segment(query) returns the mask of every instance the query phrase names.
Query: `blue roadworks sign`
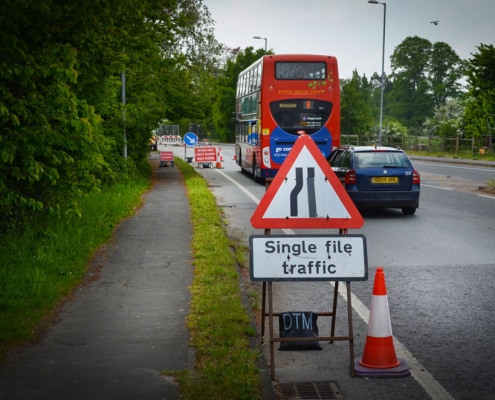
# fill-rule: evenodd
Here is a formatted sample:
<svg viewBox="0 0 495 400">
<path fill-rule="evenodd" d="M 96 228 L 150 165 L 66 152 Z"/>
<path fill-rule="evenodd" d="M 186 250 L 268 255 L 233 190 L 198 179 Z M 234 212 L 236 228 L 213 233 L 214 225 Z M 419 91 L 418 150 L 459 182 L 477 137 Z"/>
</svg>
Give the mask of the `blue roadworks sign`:
<svg viewBox="0 0 495 400">
<path fill-rule="evenodd" d="M 189 132 L 185 134 L 183 138 L 183 141 L 186 147 L 193 147 L 197 145 L 198 139 L 197 135 L 191 132 Z"/>
</svg>

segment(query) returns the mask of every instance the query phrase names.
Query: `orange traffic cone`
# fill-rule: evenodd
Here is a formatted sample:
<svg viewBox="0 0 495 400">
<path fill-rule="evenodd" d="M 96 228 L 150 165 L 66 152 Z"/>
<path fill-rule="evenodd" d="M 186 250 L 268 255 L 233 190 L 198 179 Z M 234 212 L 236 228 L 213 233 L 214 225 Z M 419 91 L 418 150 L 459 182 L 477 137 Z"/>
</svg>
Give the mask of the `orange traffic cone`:
<svg viewBox="0 0 495 400">
<path fill-rule="evenodd" d="M 222 163 L 223 159 L 221 155 L 221 147 L 217 153 L 217 156 L 216 169 L 221 169 L 223 168 Z"/>
<path fill-rule="evenodd" d="M 372 297 L 366 342 L 362 358 L 355 360 L 355 371 L 357 376 L 366 377 L 402 377 L 409 376 L 410 372 L 409 368 L 405 362 L 397 358 L 393 342 L 392 330 L 389 312 L 387 293 L 383 268 L 379 267 L 376 270 Z"/>
</svg>

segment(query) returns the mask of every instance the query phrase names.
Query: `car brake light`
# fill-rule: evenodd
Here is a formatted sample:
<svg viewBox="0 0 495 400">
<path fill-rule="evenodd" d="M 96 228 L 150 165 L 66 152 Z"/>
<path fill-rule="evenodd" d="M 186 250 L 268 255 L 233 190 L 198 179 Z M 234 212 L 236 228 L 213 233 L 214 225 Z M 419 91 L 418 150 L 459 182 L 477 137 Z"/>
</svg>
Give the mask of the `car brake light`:
<svg viewBox="0 0 495 400">
<path fill-rule="evenodd" d="M 420 185 L 420 174 L 415 170 L 413 170 L 412 180 L 412 184 L 416 185 Z"/>
<path fill-rule="evenodd" d="M 347 172 L 345 176 L 345 184 L 347 185 L 351 185 L 356 184 L 356 174 L 354 170 L 351 170 Z"/>
</svg>

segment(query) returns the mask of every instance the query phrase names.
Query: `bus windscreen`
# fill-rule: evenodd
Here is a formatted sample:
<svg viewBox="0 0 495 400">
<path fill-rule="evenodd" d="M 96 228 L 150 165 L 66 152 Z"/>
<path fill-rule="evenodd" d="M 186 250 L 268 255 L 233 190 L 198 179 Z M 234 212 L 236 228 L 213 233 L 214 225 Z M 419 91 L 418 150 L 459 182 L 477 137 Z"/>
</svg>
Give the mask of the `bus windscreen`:
<svg viewBox="0 0 495 400">
<path fill-rule="evenodd" d="M 277 101 L 270 103 L 270 110 L 273 117 L 279 127 L 286 132 L 292 134 L 300 134 L 302 130 L 307 134 L 313 133 L 321 129 L 327 122 L 331 114 L 332 106 L 330 102 L 318 100 L 297 99 Z"/>
<path fill-rule="evenodd" d="M 283 62 L 276 62 L 275 67 L 275 75 L 276 79 L 297 80 L 302 80 L 306 79 L 311 80 L 322 80 L 326 79 L 326 62 L 289 62 L 285 61 Z"/>
</svg>

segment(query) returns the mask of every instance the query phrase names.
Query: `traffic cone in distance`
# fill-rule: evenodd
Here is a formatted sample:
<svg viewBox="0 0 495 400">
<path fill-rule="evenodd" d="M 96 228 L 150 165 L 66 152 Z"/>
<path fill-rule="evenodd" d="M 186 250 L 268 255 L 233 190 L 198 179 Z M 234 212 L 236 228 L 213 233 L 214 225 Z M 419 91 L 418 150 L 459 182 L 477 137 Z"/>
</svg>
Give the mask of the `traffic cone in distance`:
<svg viewBox="0 0 495 400">
<path fill-rule="evenodd" d="M 355 359 L 355 370 L 356 376 L 365 377 L 403 377 L 411 375 L 408 365 L 404 361 L 397 358 L 394 346 L 392 332 L 388 303 L 385 279 L 383 268 L 379 267 L 376 270 L 372 296 L 367 334 L 363 355 L 361 359 Z"/>
<path fill-rule="evenodd" d="M 221 169 L 223 168 L 222 163 L 223 159 L 222 161 L 221 152 L 221 147 L 220 149 L 217 153 L 217 156 L 216 169 Z"/>
</svg>

